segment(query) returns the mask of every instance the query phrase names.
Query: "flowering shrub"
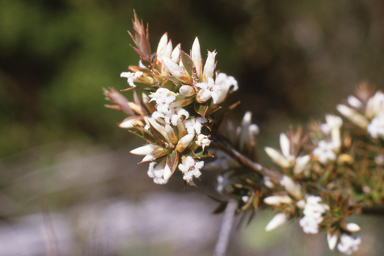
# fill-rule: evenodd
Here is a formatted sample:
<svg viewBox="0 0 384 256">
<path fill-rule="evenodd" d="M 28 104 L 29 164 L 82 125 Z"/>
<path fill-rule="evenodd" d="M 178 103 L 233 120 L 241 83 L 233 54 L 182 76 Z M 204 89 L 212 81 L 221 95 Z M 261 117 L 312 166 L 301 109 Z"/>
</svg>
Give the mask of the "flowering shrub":
<svg viewBox="0 0 384 256">
<path fill-rule="evenodd" d="M 199 178 L 204 170 L 219 170 L 217 191 L 237 201 L 237 213 L 243 212 L 244 221 L 248 222 L 257 209 L 273 208 L 277 213 L 266 227 L 266 232 L 275 229 L 290 219 L 297 219 L 304 232 L 310 235 L 325 231 L 330 250 L 336 248 L 347 255 L 358 249 L 360 238 L 355 234 L 361 229 L 356 223 L 347 223 L 346 218 L 352 214 L 369 212 L 372 206 L 381 205 L 384 195 L 383 182 L 384 148 L 384 93 L 374 90 L 364 83 L 357 88 L 355 96 L 349 96 L 346 102 L 337 106 L 337 110 L 346 119 L 330 114 L 325 116 L 325 123 L 311 122 L 307 131 L 299 128 L 280 134 L 280 150 L 265 146 L 265 151 L 275 165 L 269 169 L 258 163 L 256 151 L 256 136 L 259 132 L 257 125 L 251 123 L 251 113 L 246 113 L 240 126 L 235 129 L 231 124 L 227 125 L 227 136 L 220 134 L 218 129 L 225 114 L 235 108 L 237 104 L 227 107 L 222 106 L 229 94 L 238 89 L 237 81 L 232 77 L 216 71 L 215 51 L 209 52 L 205 63 L 202 58 L 199 42 L 196 38 L 189 53 L 182 51 L 180 44 L 173 46 L 166 33 L 162 37 L 154 54 L 150 50 L 148 31 L 136 16 L 133 22 L 134 34 L 129 33 L 136 46 L 132 47 L 140 57 L 139 66 L 129 66 L 129 72 L 122 72 L 120 76 L 126 78 L 130 87 L 123 91 L 133 91 L 133 101 L 129 101 L 115 89 L 104 90 L 108 100 L 114 104 L 106 107 L 121 111 L 129 116 L 118 125 L 146 141 L 146 145 L 135 149 L 130 153 L 144 156 L 141 162 L 149 162 L 148 176 L 157 184 L 166 184 L 175 171 L 181 171 L 185 184 L 194 185 L 194 180 Z M 227 202 L 223 202 L 216 212 L 225 209 Z M 210 161 L 205 160 L 209 157 L 215 157 Z"/>
</svg>

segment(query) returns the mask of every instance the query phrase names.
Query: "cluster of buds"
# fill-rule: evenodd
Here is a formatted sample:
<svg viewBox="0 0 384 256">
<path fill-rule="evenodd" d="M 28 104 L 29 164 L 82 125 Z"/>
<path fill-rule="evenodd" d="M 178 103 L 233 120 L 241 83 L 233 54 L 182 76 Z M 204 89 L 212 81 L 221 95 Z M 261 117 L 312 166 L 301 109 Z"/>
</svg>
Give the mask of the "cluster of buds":
<svg viewBox="0 0 384 256">
<path fill-rule="evenodd" d="M 140 58 L 139 66 L 128 66 L 129 72 L 121 72 L 121 77 L 126 78 L 130 87 L 123 91 L 133 91 L 133 101 L 128 100 L 116 89 L 104 90 L 107 99 L 114 104 L 106 107 L 121 111 L 129 116 L 118 125 L 146 141 L 147 144 L 135 149 L 130 153 L 144 156 L 141 162 L 149 162 L 148 176 L 157 184 L 166 184 L 176 169 L 181 172 L 186 183 L 193 185 L 195 178 L 200 178 L 202 170 L 219 170 L 217 189 L 219 193 L 238 201 L 238 211 L 243 213 L 242 223 L 247 224 L 258 209 L 271 208 L 278 212 L 266 227 L 266 231 L 270 231 L 282 225 L 289 219 L 297 219 L 304 232 L 308 234 L 326 233 L 330 250 L 337 248 L 346 255 L 356 251 L 361 241 L 354 233 L 360 231 L 358 224 L 346 222 L 346 218 L 352 214 L 361 212 L 363 208 L 381 204 L 384 199 L 384 191 L 382 166 L 384 166 L 384 94 L 380 91 L 376 92 L 364 83 L 357 88 L 355 96 L 348 97 L 347 104 L 338 104 L 337 109 L 346 119 L 331 114 L 325 115 L 325 123 L 311 122 L 308 133 L 301 128 L 280 134 L 280 149 L 265 147 L 265 151 L 275 165 L 268 169 L 259 164 L 256 148 L 256 136 L 259 132 L 259 127 L 251 122 L 251 112 L 246 113 L 240 126 L 236 128 L 228 122 L 226 137 L 218 132 L 218 128 L 225 113 L 237 104 L 227 107 L 222 106 L 229 94 L 239 88 L 234 78 L 223 73 L 216 72 L 215 51 L 209 53 L 203 65 L 199 41 L 195 38 L 189 55 L 181 50 L 181 45 L 173 46 L 166 32 L 161 38 L 155 53 L 151 53 L 148 36 L 148 31 L 136 16 L 133 22 L 134 34 L 129 33 L 135 44 L 133 48 Z M 215 212 L 222 212 L 228 203 L 219 198 L 222 202 Z M 214 160 L 205 164 L 203 159 L 213 156 Z"/>
<path fill-rule="evenodd" d="M 129 33 L 135 44 L 133 48 L 140 58 L 139 66 L 128 66 L 129 72 L 121 72 L 121 77 L 126 78 L 129 86 L 125 91 L 133 91 L 133 102 L 129 101 L 120 93 L 113 89 L 103 91 L 108 100 L 115 105 L 106 106 L 121 111 L 129 116 L 119 124 L 119 127 L 127 129 L 134 134 L 144 139 L 148 144 L 130 151 L 134 154 L 144 156 L 142 162 L 150 162 L 148 174 L 157 184 L 165 184 L 176 170 L 180 170 L 183 174 L 183 179 L 190 184 L 194 184 L 193 179 L 200 177 L 202 168 L 204 164 L 203 158 L 212 156 L 206 151 L 211 142 L 210 131 L 218 121 L 218 117 L 225 111 L 221 105 L 225 100 L 227 95 L 238 88 L 237 82 L 234 78 L 223 73 L 216 72 L 215 51 L 209 52 L 204 66 L 198 38 L 195 39 L 189 55 L 181 50 L 181 45 L 173 46 L 166 32 L 161 38 L 155 54 L 151 54 L 148 31 L 135 15 L 133 22 L 134 34 Z M 138 89 L 143 92 L 141 96 L 137 94 Z"/>
</svg>

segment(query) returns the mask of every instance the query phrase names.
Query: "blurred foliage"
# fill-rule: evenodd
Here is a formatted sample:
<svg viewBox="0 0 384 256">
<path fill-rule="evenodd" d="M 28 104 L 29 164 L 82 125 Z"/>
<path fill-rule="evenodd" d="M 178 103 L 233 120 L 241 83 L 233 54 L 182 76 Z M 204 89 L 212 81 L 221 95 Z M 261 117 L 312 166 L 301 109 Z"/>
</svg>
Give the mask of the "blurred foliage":
<svg viewBox="0 0 384 256">
<path fill-rule="evenodd" d="M 137 63 L 138 58 L 129 46 L 132 42 L 125 31 L 130 28 L 133 8 L 143 20 L 149 23 L 151 44 L 153 52 L 161 35 L 167 30 L 174 43 L 181 42 L 183 50 L 189 50 L 195 36 L 199 36 L 203 49 L 216 49 L 219 53 L 217 57 L 220 70 L 239 79 L 240 91 L 233 96 L 244 101 L 237 111 L 252 110 L 261 127 L 285 125 L 284 115 L 291 120 L 305 120 L 311 115 L 331 111 L 339 98 L 350 92 L 357 83 L 364 79 L 381 86 L 384 81 L 382 48 L 384 37 L 383 20 L 384 4 L 379 0 L 355 1 L 334 1 L 328 0 L 320 2 L 303 0 L 287 1 L 215 0 L 211 1 L 141 0 L 128 1 L 118 0 L 101 1 L 93 0 L 33 0 L 2 0 L 0 4 L 0 105 L 0 156 L 5 156 L 33 146 L 56 141 L 72 140 L 81 138 L 117 146 L 127 142 L 127 134 L 113 125 L 119 120 L 119 114 L 104 108 L 102 87 L 126 88 L 126 82 L 119 77 L 119 73 L 126 70 L 128 65 Z"/>
</svg>

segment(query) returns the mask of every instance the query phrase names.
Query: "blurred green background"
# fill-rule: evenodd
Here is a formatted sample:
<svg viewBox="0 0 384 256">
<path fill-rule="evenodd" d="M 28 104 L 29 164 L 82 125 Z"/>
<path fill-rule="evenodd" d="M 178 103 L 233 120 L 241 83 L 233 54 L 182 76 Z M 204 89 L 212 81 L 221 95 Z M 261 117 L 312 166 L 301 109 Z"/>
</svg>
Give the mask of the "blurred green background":
<svg viewBox="0 0 384 256">
<path fill-rule="evenodd" d="M 40 247 L 41 251 L 29 249 L 18 255 L 47 255 L 58 250 L 64 255 L 181 255 L 180 250 L 185 250 L 185 255 L 210 255 L 221 218 L 208 215 L 214 203 L 194 191 L 205 189 L 184 188 L 177 176 L 168 187 L 154 185 L 146 175 L 146 165 L 136 165 L 139 159 L 128 154 L 129 150 L 142 143 L 115 125 L 125 117 L 120 113 L 106 109 L 102 88 L 114 87 L 120 90 L 127 87 L 126 80 L 119 77 L 120 72 L 127 70 L 127 66 L 138 64 L 138 58 L 130 47 L 131 40 L 125 30 L 132 30 L 133 8 L 145 23 L 149 23 L 150 41 L 154 52 L 163 33 L 167 32 L 175 46 L 180 41 L 183 50 L 188 52 L 195 37 L 199 37 L 202 49 L 217 50 L 218 69 L 238 79 L 240 89 L 232 96 L 231 101 L 242 100 L 241 104 L 230 117 L 238 121 L 246 110 L 254 112 L 254 120 L 261 128 L 260 149 L 266 145 L 278 146 L 278 133 L 286 130 L 289 124 L 304 124 L 312 117 L 322 119 L 325 113 L 336 113 L 334 106 L 352 93 L 356 85 L 362 81 L 368 81 L 377 88 L 384 88 L 384 2 L 380 0 L 325 0 L 321 1 L 299 0 L 215 0 L 211 1 L 141 0 L 124 1 L 120 0 L 0 0 L 0 215 L 2 219 L 0 237 L 14 233 L 12 241 L 0 239 L 0 255 L 17 255 L 5 250 L 26 233 L 31 216 L 40 216 L 41 226 L 47 233 L 41 245 L 35 241 L 30 248 Z M 81 223 L 89 221 L 87 210 L 94 213 L 111 206 L 112 217 L 119 212 L 109 204 L 131 204 L 126 210 L 146 207 L 131 216 L 142 215 L 152 203 L 148 198 L 159 192 L 166 193 L 163 198 L 176 198 L 170 203 L 176 218 L 183 214 L 177 205 L 181 199 L 191 211 L 201 210 L 200 216 L 212 224 L 211 236 L 206 243 L 201 242 L 197 234 L 195 243 L 203 244 L 194 251 L 185 244 L 178 245 L 176 237 L 160 243 L 163 230 L 152 237 L 145 233 L 137 235 L 144 228 L 127 226 L 124 230 L 135 230 L 133 237 L 123 233 L 116 237 L 119 242 L 103 244 L 109 239 L 94 235 L 104 228 L 95 228 L 93 222 L 84 228 Z M 326 246 L 320 246 L 311 254 L 305 249 L 292 249 L 293 244 L 287 243 L 288 249 L 281 248 L 276 254 L 283 255 L 329 255 Z M 253 255 L 248 245 L 234 241 L 235 255 Z M 260 255 L 275 255 L 273 251 L 264 250 L 262 243 Z M 162 216 L 169 214 L 168 208 L 163 208 Z M 167 216 L 159 222 L 170 222 Z M 325 237 L 318 236 L 323 245 Z M 68 231 L 61 230 L 60 226 L 66 226 Z M 207 232 L 203 228 L 196 233 Z M 102 216 L 110 216 L 103 211 Z"/>
</svg>

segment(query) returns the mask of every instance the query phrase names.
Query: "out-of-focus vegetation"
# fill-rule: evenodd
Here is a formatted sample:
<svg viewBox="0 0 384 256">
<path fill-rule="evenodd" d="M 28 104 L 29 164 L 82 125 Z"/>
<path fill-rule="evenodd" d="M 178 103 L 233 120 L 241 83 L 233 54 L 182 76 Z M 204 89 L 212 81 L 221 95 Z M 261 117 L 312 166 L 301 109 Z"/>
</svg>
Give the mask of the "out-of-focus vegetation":
<svg viewBox="0 0 384 256">
<path fill-rule="evenodd" d="M 131 28 L 130 20 L 133 15 L 133 8 L 149 25 L 153 51 L 163 32 L 168 31 L 175 44 L 181 41 L 183 50 L 189 50 L 195 36 L 199 36 L 203 49 L 218 50 L 219 69 L 239 79 L 241 91 L 234 96 L 244 102 L 239 111 L 251 108 L 260 121 L 268 120 L 271 115 L 285 116 L 301 120 L 310 115 L 332 110 L 338 96 L 350 93 L 355 85 L 363 79 L 380 86 L 384 83 L 383 66 L 383 3 L 377 0 L 361 1 L 256 1 L 158 1 L 85 1 L 3 0 L 0 4 L 0 98 L 1 110 L 0 156 L 6 156 L 35 145 L 83 137 L 113 144 L 126 143 L 126 134 L 116 129 L 113 124 L 119 121 L 118 114 L 103 108 L 103 96 L 100 88 L 113 86 L 121 90 L 127 85 L 118 75 L 138 59 L 128 45 L 132 42 L 125 31 Z"/>
<path fill-rule="evenodd" d="M 154 186 L 150 180 L 135 182 L 137 172 L 124 176 L 126 162 L 119 164 L 117 159 L 108 158 L 110 169 L 102 169 L 100 173 L 111 175 L 103 182 L 96 177 L 94 182 L 81 174 L 83 168 L 61 165 L 64 159 L 75 159 L 65 154 L 73 154 L 84 159 L 100 153 L 98 145 L 102 144 L 113 149 L 120 148 L 130 142 L 131 136 L 125 131 L 115 126 L 124 117 L 104 107 L 103 87 L 127 88 L 126 80 L 119 77 L 120 72 L 126 71 L 128 65 L 136 64 L 139 59 L 129 46 L 132 42 L 125 30 L 130 30 L 134 10 L 149 26 L 151 45 L 154 52 L 162 34 L 167 31 L 174 44 L 181 42 L 183 50 L 189 51 L 195 36 L 199 37 L 202 49 L 217 50 L 218 69 L 238 79 L 240 89 L 232 95 L 234 100 L 243 101 L 231 118 L 240 118 L 247 109 L 254 113 L 253 120 L 261 127 L 260 146 L 273 136 L 273 143 L 277 144 L 277 134 L 287 129 L 289 123 L 306 123 L 310 116 L 321 118 L 328 112 L 336 113 L 334 107 L 340 100 L 350 94 L 359 82 L 366 80 L 382 89 L 384 84 L 384 2 L 380 0 L 357 1 L 353 0 L 327 0 L 319 1 L 297 0 L 214 0 L 210 1 L 190 0 L 183 1 L 169 0 L 107 0 L 1 0 L 0 6 L 0 159 L 5 160 L 1 163 L 0 176 L 1 192 L 16 202 L 22 201 L 29 194 L 28 201 L 34 208 L 15 211 L 19 214 L 38 211 L 35 199 L 48 195 L 48 201 L 53 200 L 58 209 L 72 205 L 95 188 L 99 191 L 92 199 L 126 194 Z M 80 147 L 62 154 L 59 149 L 43 150 L 28 156 L 32 158 L 17 157 L 17 153 L 37 146 L 78 140 L 88 146 L 96 146 L 97 154 Z M 72 183 L 61 188 L 52 184 L 59 181 Z M 8 159 L 16 159 L 16 163 L 4 164 Z M 54 168 L 34 171 L 53 164 Z M 1 216 L 13 216 L 7 212 L 3 210 Z M 90 174 L 92 166 L 84 165 Z M 70 168 L 73 172 L 66 173 L 66 168 Z M 57 146 L 64 149 L 68 146 Z M 21 159 L 24 163 L 17 164 Z"/>
</svg>

